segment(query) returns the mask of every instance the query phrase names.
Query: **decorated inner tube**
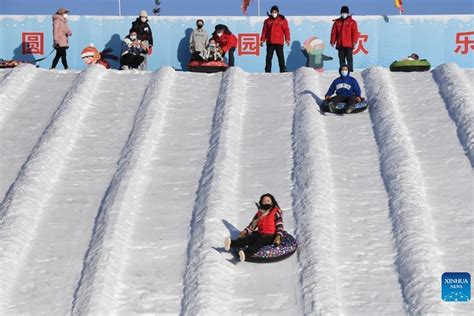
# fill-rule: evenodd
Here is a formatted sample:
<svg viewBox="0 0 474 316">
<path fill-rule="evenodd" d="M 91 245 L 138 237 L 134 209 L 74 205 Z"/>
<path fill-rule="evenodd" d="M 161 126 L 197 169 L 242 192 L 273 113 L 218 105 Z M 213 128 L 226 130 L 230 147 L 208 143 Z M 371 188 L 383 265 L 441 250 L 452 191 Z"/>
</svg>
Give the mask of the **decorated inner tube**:
<svg viewBox="0 0 474 316">
<path fill-rule="evenodd" d="M 283 233 L 280 246 L 270 245 L 262 247 L 259 251 L 249 258 L 245 258 L 247 262 L 262 263 L 267 263 L 279 261 L 283 260 L 291 256 L 296 251 L 297 247 L 297 243 L 294 237 L 285 231 Z M 248 247 L 242 248 L 233 248 L 234 255 L 238 257 L 238 250 L 244 250 Z"/>
<path fill-rule="evenodd" d="M 425 59 L 421 59 L 423 60 L 410 60 L 394 61 L 390 66 L 390 71 L 395 72 L 414 72 L 429 71 L 431 67 L 430 63 Z"/>
<path fill-rule="evenodd" d="M 192 72 L 197 72 L 210 73 L 221 72 L 225 71 L 228 67 L 228 66 L 225 62 L 221 61 L 191 61 L 188 65 L 188 70 Z"/>
<path fill-rule="evenodd" d="M 354 111 L 351 113 L 358 113 L 363 111 L 367 109 L 368 105 L 367 101 L 363 98 L 362 97 L 362 101 L 360 103 L 356 103 Z M 349 106 L 345 103 L 339 103 L 337 104 L 336 105 L 336 109 L 334 113 L 339 114 L 345 114 L 346 110 Z M 321 103 L 320 108 L 322 112 L 330 112 L 328 104 L 329 103 L 325 100 Z"/>
</svg>

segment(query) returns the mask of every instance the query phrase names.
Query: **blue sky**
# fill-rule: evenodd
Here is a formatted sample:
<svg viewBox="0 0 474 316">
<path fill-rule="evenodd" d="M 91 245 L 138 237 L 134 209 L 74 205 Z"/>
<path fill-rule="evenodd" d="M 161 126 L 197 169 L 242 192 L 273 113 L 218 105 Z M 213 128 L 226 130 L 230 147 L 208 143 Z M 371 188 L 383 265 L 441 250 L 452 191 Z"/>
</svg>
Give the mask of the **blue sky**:
<svg viewBox="0 0 474 316">
<path fill-rule="evenodd" d="M 354 15 L 390 15 L 399 14 L 391 0 L 265 0 L 260 0 L 262 15 L 274 4 L 279 5 L 282 14 L 291 15 L 337 15 L 341 5 L 348 5 Z M 47 1 L 31 0 L 0 0 L 0 14 L 26 14 L 48 15 L 55 12 L 57 8 L 64 6 L 71 10 L 71 14 L 80 15 L 118 15 L 118 0 L 98 0 L 94 1 L 76 0 L 51 0 Z M 216 15 L 241 15 L 240 8 L 241 0 L 161 0 L 162 15 L 170 15 L 174 16 L 185 15 L 197 16 Z M 474 14 L 474 0 L 404 0 L 404 4 L 407 14 Z M 121 0 L 122 15 L 136 15 L 140 9 L 146 9 L 150 14 L 154 6 L 154 0 Z M 257 0 L 254 0 L 249 9 L 249 15 L 257 15 Z"/>
</svg>

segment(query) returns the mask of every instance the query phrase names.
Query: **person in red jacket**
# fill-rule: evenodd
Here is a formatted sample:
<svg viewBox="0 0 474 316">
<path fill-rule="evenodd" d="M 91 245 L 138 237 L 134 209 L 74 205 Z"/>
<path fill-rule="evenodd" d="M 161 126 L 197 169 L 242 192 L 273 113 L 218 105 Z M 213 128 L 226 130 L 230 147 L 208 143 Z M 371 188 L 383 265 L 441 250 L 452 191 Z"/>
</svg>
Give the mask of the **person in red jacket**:
<svg viewBox="0 0 474 316">
<path fill-rule="evenodd" d="M 266 52 L 266 57 L 265 72 L 269 73 L 271 72 L 273 53 L 276 52 L 279 64 L 280 72 L 286 72 L 285 62 L 283 50 L 284 44 L 290 45 L 290 30 L 285 16 L 279 14 L 279 7 L 275 5 L 271 7 L 270 15 L 267 12 L 268 18 L 264 22 L 260 42 L 261 47 L 266 42 L 267 49 Z"/>
<path fill-rule="evenodd" d="M 331 38 L 330 42 L 333 47 L 335 45 L 338 52 L 340 66 L 347 64 L 349 67 L 349 71 L 352 72 L 353 70 L 353 50 L 359 36 L 358 27 L 357 22 L 349 14 L 349 8 L 346 6 L 341 6 L 341 17 L 335 20 L 332 29 L 331 34 Z"/>
<path fill-rule="evenodd" d="M 238 239 L 232 241 L 230 237 L 225 238 L 224 243 L 224 247 L 227 251 L 235 247 L 239 248 L 247 246 L 249 247 L 245 250 L 240 250 L 239 255 L 240 261 L 245 261 L 245 258 L 249 258 L 256 253 L 263 247 L 271 244 L 280 245 L 282 236 L 284 229 L 283 225 L 282 212 L 278 204 L 273 195 L 268 193 L 261 196 L 259 203 L 256 203 L 258 210 L 251 222 L 240 234 Z"/>
<path fill-rule="evenodd" d="M 212 37 L 219 45 L 221 55 L 224 56 L 228 51 L 228 63 L 230 67 L 234 67 L 234 53 L 237 46 L 237 38 L 231 32 L 226 25 L 220 24 L 215 26 L 215 30 L 212 35 Z"/>
</svg>

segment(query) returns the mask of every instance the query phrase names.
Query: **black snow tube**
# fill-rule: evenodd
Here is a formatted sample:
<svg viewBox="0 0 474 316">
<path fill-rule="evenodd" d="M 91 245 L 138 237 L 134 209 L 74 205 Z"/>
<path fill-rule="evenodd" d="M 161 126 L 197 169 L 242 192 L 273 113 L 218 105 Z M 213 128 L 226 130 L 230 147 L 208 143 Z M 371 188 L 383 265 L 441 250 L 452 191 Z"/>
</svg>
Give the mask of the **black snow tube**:
<svg viewBox="0 0 474 316">
<path fill-rule="evenodd" d="M 423 60 L 410 60 L 394 61 L 390 66 L 390 71 L 395 72 L 416 72 L 429 71 L 431 67 L 430 63 L 425 59 L 421 59 Z"/>
<path fill-rule="evenodd" d="M 268 263 L 280 261 L 285 259 L 289 257 L 296 252 L 297 247 L 297 243 L 294 237 L 286 232 L 283 232 L 281 243 L 280 246 L 271 245 L 265 246 L 262 248 L 250 258 L 246 258 L 245 262 L 262 263 Z M 238 257 L 238 250 L 245 250 L 246 246 L 245 248 L 233 248 L 232 250 L 234 255 Z"/>
<path fill-rule="evenodd" d="M 367 109 L 368 105 L 367 101 L 363 98 L 362 97 L 362 101 L 360 103 L 356 103 L 355 108 L 355 110 L 351 113 L 357 113 L 362 112 Z M 348 107 L 349 106 L 345 103 L 338 103 L 336 106 L 336 111 L 333 113 L 338 114 L 345 114 Z M 328 104 L 328 101 L 325 100 L 321 103 L 320 108 L 322 112 L 330 112 Z"/>
<path fill-rule="evenodd" d="M 221 61 L 191 61 L 188 65 L 188 70 L 192 72 L 212 73 L 221 72 L 227 70 L 228 66 L 225 62 Z"/>
</svg>

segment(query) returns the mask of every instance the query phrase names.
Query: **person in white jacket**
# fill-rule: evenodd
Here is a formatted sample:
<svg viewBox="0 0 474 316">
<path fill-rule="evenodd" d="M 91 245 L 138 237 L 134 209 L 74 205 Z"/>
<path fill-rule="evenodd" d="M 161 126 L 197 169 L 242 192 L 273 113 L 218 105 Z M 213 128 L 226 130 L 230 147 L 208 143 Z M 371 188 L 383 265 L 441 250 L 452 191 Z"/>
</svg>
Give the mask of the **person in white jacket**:
<svg viewBox="0 0 474 316">
<path fill-rule="evenodd" d="M 200 55 L 207 50 L 208 37 L 208 33 L 204 28 L 204 22 L 201 18 L 196 21 L 196 28 L 192 32 L 190 37 L 189 48 L 192 55 L 192 60 L 200 60 Z"/>
</svg>

